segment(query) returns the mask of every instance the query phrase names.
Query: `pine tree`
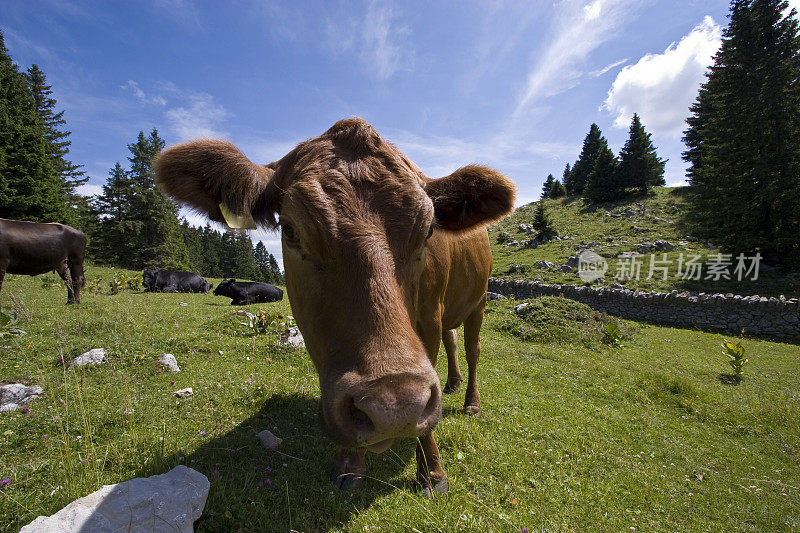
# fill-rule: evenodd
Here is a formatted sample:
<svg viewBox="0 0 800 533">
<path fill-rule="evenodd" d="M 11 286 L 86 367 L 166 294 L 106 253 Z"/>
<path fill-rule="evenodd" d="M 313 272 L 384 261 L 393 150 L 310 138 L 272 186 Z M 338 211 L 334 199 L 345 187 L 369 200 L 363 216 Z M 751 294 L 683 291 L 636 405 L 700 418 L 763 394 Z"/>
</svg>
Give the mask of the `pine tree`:
<svg viewBox="0 0 800 533">
<path fill-rule="evenodd" d="M 569 163 L 567 163 L 562 176 L 562 180 L 561 180 L 567 194 L 576 194 L 570 191 L 574 191 L 573 174 L 572 170 Z"/>
<path fill-rule="evenodd" d="M 544 182 L 540 199 L 546 199 L 550 198 L 550 193 L 553 186 L 555 180 L 552 174 L 549 174 Z"/>
<path fill-rule="evenodd" d="M 551 219 L 545 210 L 544 201 L 539 201 L 534 215 L 534 219 L 531 225 L 537 231 L 537 235 L 542 242 L 546 242 L 558 235 L 554 227 Z"/>
<path fill-rule="evenodd" d="M 596 159 L 594 167 L 589 175 L 586 186 L 584 190 L 584 196 L 592 202 L 603 202 L 612 201 L 618 199 L 623 188 L 619 181 L 618 162 L 613 152 L 608 146 L 605 138 L 601 138 L 601 147 Z"/>
<path fill-rule="evenodd" d="M 48 154 L 47 132 L 37 111 L 36 103 L 26 78 L 13 62 L 5 46 L 2 32 L 0 35 L 0 217 L 48 222 L 65 221 L 69 217 L 63 189 L 59 180 L 58 172 Z"/>
<path fill-rule="evenodd" d="M 89 178 L 84 176 L 85 172 L 81 170 L 82 165 L 76 165 L 67 159 L 71 142 L 69 138 L 71 132 L 61 129 L 67 124 L 63 117 L 65 111 L 55 112 L 56 100 L 52 96 L 52 87 L 46 83 L 46 76 L 35 63 L 28 70 L 26 76 L 30 88 L 34 98 L 35 105 L 45 131 L 45 137 L 53 168 L 58 174 L 64 198 L 74 209 L 77 205 L 79 196 L 75 192 L 76 187 L 86 182 Z"/>
<path fill-rule="evenodd" d="M 699 225 L 694 229 L 700 236 L 711 239 L 731 253 L 753 253 L 759 250 L 765 258 L 796 266 L 800 264 L 800 152 L 797 148 L 800 144 L 800 47 L 799 26 L 795 10 L 785 15 L 788 4 L 781 0 L 735 0 L 731 3 L 730 22 L 724 33 L 722 45 L 692 107 L 684 138 L 687 148 L 682 157 L 691 165 L 688 171 L 692 203 Z"/>
<path fill-rule="evenodd" d="M 558 180 L 556 180 L 553 185 L 550 191 L 549 196 L 550 198 L 555 199 L 560 198 L 566 196 L 566 190 L 563 184 Z"/>
<path fill-rule="evenodd" d="M 629 138 L 620 152 L 619 161 L 619 186 L 625 188 L 636 188 L 643 196 L 652 187 L 666 185 L 663 177 L 666 160 L 660 159 L 651 140 L 651 134 L 647 133 L 640 120 L 638 114 L 634 114 L 629 131 Z"/>
<path fill-rule="evenodd" d="M 569 195 L 581 195 L 595 166 L 595 162 L 603 147 L 607 147 L 607 143 L 602 135 L 598 126 L 593 122 L 584 140 L 582 150 L 578 160 L 574 164 L 570 172 L 570 178 L 565 184 Z"/>
</svg>

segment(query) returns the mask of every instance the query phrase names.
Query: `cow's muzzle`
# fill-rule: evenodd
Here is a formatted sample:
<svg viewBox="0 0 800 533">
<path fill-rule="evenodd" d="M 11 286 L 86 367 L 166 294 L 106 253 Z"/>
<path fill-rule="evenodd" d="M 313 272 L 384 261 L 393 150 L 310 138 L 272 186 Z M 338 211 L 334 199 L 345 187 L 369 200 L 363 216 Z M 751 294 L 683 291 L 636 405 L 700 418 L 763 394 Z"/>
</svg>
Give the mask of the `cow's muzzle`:
<svg viewBox="0 0 800 533">
<path fill-rule="evenodd" d="M 376 451 L 383 451 L 395 438 L 420 436 L 432 430 L 441 418 L 441 390 L 438 377 L 431 366 L 430 370 L 386 375 L 377 379 L 353 382 L 345 378 L 334 385 L 331 399 L 324 415 L 326 428 L 334 439 L 348 447 L 364 447 Z"/>
</svg>

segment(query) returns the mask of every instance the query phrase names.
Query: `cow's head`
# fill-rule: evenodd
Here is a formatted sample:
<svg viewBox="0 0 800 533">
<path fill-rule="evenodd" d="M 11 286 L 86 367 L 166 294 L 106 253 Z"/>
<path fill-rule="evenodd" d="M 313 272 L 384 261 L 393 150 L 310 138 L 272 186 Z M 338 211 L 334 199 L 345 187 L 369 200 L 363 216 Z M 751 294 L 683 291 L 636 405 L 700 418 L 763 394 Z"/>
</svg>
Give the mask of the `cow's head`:
<svg viewBox="0 0 800 533">
<path fill-rule="evenodd" d="M 148 268 L 145 268 L 142 275 L 143 281 L 143 285 L 146 289 L 150 290 L 154 290 L 154 284 L 157 273 L 157 270 L 152 269 Z"/>
<path fill-rule="evenodd" d="M 229 280 L 224 280 L 218 284 L 217 288 L 213 292 L 214 295 L 221 295 L 226 296 L 230 292 L 230 288 L 231 284 L 236 280 L 234 279 L 227 279 Z"/>
<path fill-rule="evenodd" d="M 475 165 L 464 167 L 444 178 L 431 179 L 364 121 L 356 118 L 339 121 L 323 135 L 302 143 L 278 161 L 263 166 L 252 163 L 230 142 L 201 140 L 168 148 L 155 161 L 156 180 L 167 194 L 218 221 L 251 219 L 259 226 L 280 226 L 287 288 L 293 313 L 320 378 L 322 423 L 331 437 L 346 447 L 364 447 L 380 452 L 396 437 L 420 435 L 434 427 L 441 415 L 441 391 L 439 381 L 415 328 L 419 321 L 416 305 L 421 275 L 437 266 L 427 257 L 428 239 L 444 239 L 443 232 L 463 232 L 501 218 L 512 210 L 515 188 L 510 180 L 492 169 Z"/>
</svg>

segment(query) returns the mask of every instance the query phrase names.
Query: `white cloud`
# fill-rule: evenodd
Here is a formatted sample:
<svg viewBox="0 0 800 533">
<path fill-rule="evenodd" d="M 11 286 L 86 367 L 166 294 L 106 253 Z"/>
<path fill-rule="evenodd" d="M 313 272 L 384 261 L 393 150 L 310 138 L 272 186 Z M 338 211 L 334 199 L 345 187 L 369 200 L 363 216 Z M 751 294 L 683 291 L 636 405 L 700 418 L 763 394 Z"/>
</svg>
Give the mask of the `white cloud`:
<svg viewBox="0 0 800 533">
<path fill-rule="evenodd" d="M 396 24 L 395 15 L 390 4 L 371 0 L 362 18 L 355 18 L 341 11 L 329 14 L 324 27 L 325 34 L 324 45 L 327 49 L 335 54 L 349 54 L 358 52 L 358 58 L 376 79 L 386 80 L 398 72 L 409 68 L 413 60 L 413 53 L 411 45 L 408 41 L 411 32 L 407 26 Z"/>
<path fill-rule="evenodd" d="M 139 100 L 143 103 L 150 103 L 162 106 L 166 105 L 167 102 L 165 98 L 159 95 L 153 96 L 149 96 L 142 90 L 137 82 L 133 80 L 128 80 L 128 82 L 120 88 L 126 89 L 130 89 L 136 97 Z"/>
<path fill-rule="evenodd" d="M 626 63 L 627 63 L 628 59 L 626 58 L 612 63 L 600 69 L 593 71 L 588 74 L 591 77 L 599 77 L 605 74 L 611 70 Z"/>
<path fill-rule="evenodd" d="M 603 107 L 616 115 L 614 127 L 627 128 L 634 113 L 638 113 L 645 125 L 650 131 L 678 138 L 684 128 L 688 109 L 696 97 L 699 86 L 703 81 L 705 73 L 721 43 L 722 27 L 716 24 L 710 16 L 706 16 L 702 22 L 696 26 L 676 44 L 671 43 L 663 53 L 645 55 L 635 64 L 624 67 L 613 83 Z"/>
<path fill-rule="evenodd" d="M 186 106 L 169 109 L 165 113 L 170 128 L 181 141 L 204 137 L 223 137 L 227 136 L 226 132 L 219 130 L 219 125 L 229 116 L 229 112 L 221 105 L 215 103 L 211 95 L 204 93 L 192 93 L 186 97 L 188 101 Z"/>
<path fill-rule="evenodd" d="M 789 6 L 788 5 L 788 10 L 795 9 L 800 15 L 800 0 L 788 0 Z"/>
<path fill-rule="evenodd" d="M 538 60 L 528 74 L 525 88 L 519 100 L 515 113 L 518 114 L 532 102 L 559 94 L 577 85 L 583 74 L 583 65 L 591 53 L 616 33 L 614 31 L 626 22 L 634 10 L 633 0 L 598 0 L 588 3 L 571 0 L 560 5 L 553 25 L 555 34 L 546 38 L 550 43 L 542 52 L 537 54 Z"/>
<path fill-rule="evenodd" d="M 82 196 L 96 196 L 102 194 L 103 189 L 102 185 L 98 185 L 86 183 L 77 187 L 75 190 L 76 193 Z"/>
</svg>

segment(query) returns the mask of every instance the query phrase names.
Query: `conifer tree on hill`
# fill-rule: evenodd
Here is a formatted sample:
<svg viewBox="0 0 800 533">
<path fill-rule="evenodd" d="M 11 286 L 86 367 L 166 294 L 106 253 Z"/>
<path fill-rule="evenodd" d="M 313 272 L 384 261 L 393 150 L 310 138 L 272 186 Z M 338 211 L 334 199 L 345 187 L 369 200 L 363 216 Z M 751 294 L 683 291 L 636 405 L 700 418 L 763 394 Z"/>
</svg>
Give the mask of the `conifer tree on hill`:
<svg viewBox="0 0 800 533">
<path fill-rule="evenodd" d="M 573 189 L 574 191 L 574 185 L 572 182 L 573 178 L 573 174 L 569 163 L 567 163 L 563 172 L 561 181 L 565 189 L 566 194 L 574 194 Z"/>
<path fill-rule="evenodd" d="M 566 196 L 566 190 L 563 184 L 559 180 L 555 180 L 555 181 L 550 191 L 549 196 L 551 199 L 555 199 L 560 198 Z"/>
<path fill-rule="evenodd" d="M 540 241 L 545 242 L 550 240 L 558 235 L 550 217 L 545 210 L 544 201 L 539 201 L 536 210 L 534 214 L 534 218 L 531 224 L 536 231 Z"/>
<path fill-rule="evenodd" d="M 619 175 L 618 183 L 621 188 L 636 188 L 643 196 L 652 187 L 666 185 L 663 177 L 666 160 L 660 159 L 651 140 L 651 134 L 647 133 L 639 118 L 638 114 L 634 114 L 629 131 L 629 138 L 620 152 L 618 169 Z"/>
<path fill-rule="evenodd" d="M 588 177 L 587 183 L 584 190 L 584 197 L 593 202 L 603 202 L 612 201 L 619 198 L 624 188 L 619 180 L 618 162 L 613 152 L 608 146 L 605 138 L 601 137 L 600 149 L 595 161 L 595 165 Z"/>
<path fill-rule="evenodd" d="M 598 126 L 593 122 L 584 140 L 582 150 L 578 160 L 574 164 L 570 172 L 570 178 L 566 184 L 568 194 L 573 195 L 578 195 L 582 194 L 589 178 L 589 177 L 595 166 L 595 162 L 602 148 L 607 145 Z"/>
<path fill-rule="evenodd" d="M 5 46 L 2 33 L 0 33 L 0 217 L 47 222 L 66 222 L 70 215 L 65 200 L 65 193 L 59 173 L 50 155 L 46 129 L 38 112 L 35 99 L 27 79 L 13 62 Z"/>
<path fill-rule="evenodd" d="M 544 182 L 540 199 L 545 199 L 550 198 L 550 194 L 555 180 L 552 174 L 549 174 Z"/>
<path fill-rule="evenodd" d="M 797 268 L 800 264 L 800 153 L 797 148 L 800 144 L 800 42 L 797 13 L 793 10 L 787 14 L 788 3 L 781 0 L 735 0 L 731 3 L 729 24 L 724 33 L 721 47 L 692 107 L 684 140 L 687 148 L 682 157 L 690 164 L 688 172 L 692 204 L 698 222 L 695 230 L 700 236 L 711 239 L 733 254 L 760 252 L 764 257 Z"/>
</svg>

